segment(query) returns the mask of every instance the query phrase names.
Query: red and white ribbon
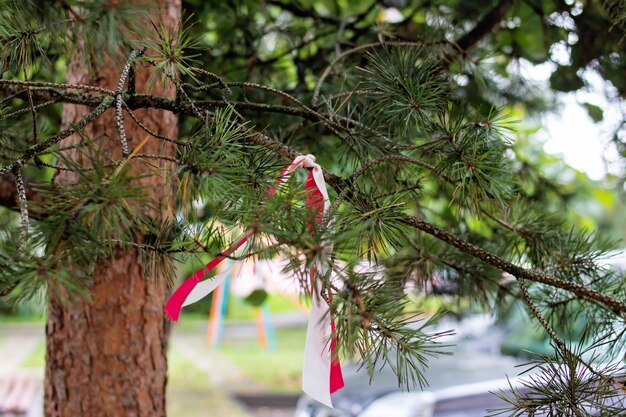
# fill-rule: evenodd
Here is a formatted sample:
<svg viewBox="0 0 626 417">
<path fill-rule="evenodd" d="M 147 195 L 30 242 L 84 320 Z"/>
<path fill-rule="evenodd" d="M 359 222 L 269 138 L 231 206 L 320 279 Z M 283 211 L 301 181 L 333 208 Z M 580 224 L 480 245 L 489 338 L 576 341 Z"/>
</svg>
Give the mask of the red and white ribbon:
<svg viewBox="0 0 626 417">
<path fill-rule="evenodd" d="M 312 303 L 306 338 L 302 382 L 303 391 L 316 400 L 332 408 L 331 394 L 344 386 L 343 377 L 336 350 L 336 340 L 333 334 L 335 327 L 328 305 L 321 295 L 323 289 L 319 280 L 315 279 L 315 267 L 310 272 L 311 281 Z M 237 250 L 252 236 L 253 232 L 248 231 L 243 238 L 195 273 L 176 289 L 166 303 L 165 312 L 173 321 L 177 321 L 182 307 L 193 303 L 208 295 L 224 281 L 227 274 L 211 279 L 201 281 L 205 274 L 215 268 L 218 264 Z M 291 164 L 283 170 L 276 182 L 280 183 L 299 167 L 309 170 L 305 187 L 309 192 L 305 204 L 312 212 L 316 223 L 322 223 L 323 215 L 331 208 L 322 169 L 315 161 L 315 156 L 309 155 L 296 157 Z M 269 195 L 274 195 L 277 190 L 273 187 L 268 190 Z M 327 298 L 331 300 L 330 289 Z"/>
</svg>

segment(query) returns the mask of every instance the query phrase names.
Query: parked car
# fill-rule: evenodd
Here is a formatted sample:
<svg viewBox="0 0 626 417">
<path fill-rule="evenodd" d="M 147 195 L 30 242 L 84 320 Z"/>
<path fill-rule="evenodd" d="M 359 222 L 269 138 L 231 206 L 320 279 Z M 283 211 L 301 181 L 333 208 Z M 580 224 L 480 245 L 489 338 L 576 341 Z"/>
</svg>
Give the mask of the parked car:
<svg viewBox="0 0 626 417">
<path fill-rule="evenodd" d="M 422 390 L 416 388 L 408 392 L 398 386 L 397 377 L 389 367 L 384 367 L 376 373 L 371 384 L 367 372 L 356 365 L 344 366 L 345 387 L 332 395 L 334 410 L 304 395 L 300 396 L 294 417 L 483 417 L 491 410 L 508 408 L 508 404 L 493 393 L 510 393 L 511 387 L 522 393 L 527 390 L 518 375 L 529 368 L 519 366 L 529 362 L 516 351 L 511 351 L 516 356 L 508 356 L 501 353 L 501 347 L 504 341 L 510 341 L 510 330 L 507 326 L 495 325 L 492 317 L 484 315 L 474 315 L 455 323 L 443 321 L 433 332 L 454 328 L 458 331 L 450 340 L 444 340 L 455 344 L 446 350 L 452 354 L 432 358 L 423 373 L 429 385 Z M 616 398 L 611 398 L 609 402 L 615 406 L 620 403 L 626 410 L 626 394 Z M 617 380 L 624 380 L 621 370 Z M 594 408 L 586 410 L 593 415 Z M 525 380 L 530 373 L 524 373 Z"/>
<path fill-rule="evenodd" d="M 389 367 L 384 367 L 375 375 L 371 385 L 366 370 L 359 371 L 356 365 L 344 367 L 345 387 L 332 395 L 334 409 L 329 408 L 304 395 L 298 401 L 295 417 L 485 417 L 487 410 L 507 408 L 507 404 L 493 393 L 501 391 L 510 392 L 511 387 L 523 392 L 525 387 L 517 377 L 522 370 L 515 367 L 528 362 L 528 350 L 548 356 L 552 350 L 549 339 L 544 332 L 528 325 L 529 316 L 510 317 L 507 325 L 500 326 L 494 325 L 493 318 L 483 315 L 475 315 L 455 323 L 443 322 L 437 331 L 455 328 L 457 332 L 454 348 L 449 350 L 453 355 L 433 358 L 423 374 L 430 385 L 423 390 L 415 389 L 409 392 L 404 391 L 398 385 L 396 376 Z M 605 262 L 606 266 L 626 271 L 626 250 L 612 253 Z M 626 394 L 609 400 L 614 406 L 626 408 Z M 623 365 L 626 360 L 626 351 L 614 355 Z M 438 283 L 442 293 L 448 283 L 445 279 Z M 622 368 L 616 380 L 624 380 Z M 589 413 L 594 413 L 594 409 L 589 409 Z"/>
<path fill-rule="evenodd" d="M 499 347 L 504 334 L 500 329 L 492 325 L 492 321 L 482 316 L 468 319 L 453 326 L 463 330 L 463 334 L 457 335 L 454 346 L 447 349 L 453 355 L 444 355 L 431 359 L 424 373 L 429 385 L 423 390 L 416 388 L 407 392 L 398 386 L 397 377 L 389 367 L 384 367 L 376 373 L 371 384 L 367 372 L 362 368 L 359 372 L 357 364 L 344 367 L 345 387 L 332 395 L 334 409 L 329 408 L 304 395 L 298 401 L 295 417 L 484 417 L 487 409 L 503 408 L 506 404 L 491 392 L 508 391 L 511 385 L 519 387 L 517 376 L 520 370 L 515 368 L 522 360 L 500 354 Z"/>
</svg>

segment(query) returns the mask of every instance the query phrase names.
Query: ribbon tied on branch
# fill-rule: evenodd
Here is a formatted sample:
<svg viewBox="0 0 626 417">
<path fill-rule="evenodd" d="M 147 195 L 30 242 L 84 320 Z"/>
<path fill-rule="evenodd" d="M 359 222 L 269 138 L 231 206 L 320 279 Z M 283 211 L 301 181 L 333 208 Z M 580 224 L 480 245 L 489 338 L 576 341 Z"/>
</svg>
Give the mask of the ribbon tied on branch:
<svg viewBox="0 0 626 417">
<path fill-rule="evenodd" d="M 334 335 L 335 325 L 331 315 L 329 303 L 333 303 L 330 289 L 323 288 L 319 279 L 315 279 L 315 263 L 309 272 L 311 297 L 311 308 L 306 337 L 302 381 L 303 391 L 316 400 L 332 407 L 331 394 L 344 386 L 343 378 L 337 352 L 337 341 Z M 194 303 L 208 295 L 226 280 L 226 275 L 210 279 L 202 280 L 206 274 L 243 245 L 255 232 L 249 230 L 243 237 L 195 273 L 176 289 L 166 303 L 165 312 L 170 319 L 177 321 L 182 307 Z M 330 203 L 322 168 L 315 161 L 315 157 L 311 154 L 295 158 L 281 173 L 275 183 L 280 184 L 288 178 L 299 166 L 309 171 L 305 186 L 308 193 L 304 204 L 313 212 L 312 220 L 318 224 L 322 222 L 324 214 L 330 210 Z M 277 192 L 277 187 L 272 187 L 267 192 L 271 196 Z M 309 223 L 309 228 L 313 234 L 313 225 Z"/>
</svg>

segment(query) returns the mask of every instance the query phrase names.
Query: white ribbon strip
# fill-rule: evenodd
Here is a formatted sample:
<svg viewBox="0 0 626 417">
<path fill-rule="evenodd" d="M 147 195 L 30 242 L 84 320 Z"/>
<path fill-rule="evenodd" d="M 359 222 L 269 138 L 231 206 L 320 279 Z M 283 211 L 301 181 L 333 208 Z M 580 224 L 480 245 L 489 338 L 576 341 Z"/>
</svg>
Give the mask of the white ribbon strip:
<svg viewBox="0 0 626 417">
<path fill-rule="evenodd" d="M 312 398 L 332 408 L 333 407 L 330 391 L 331 352 L 330 348 L 331 330 L 331 321 L 328 306 L 319 294 L 319 289 L 318 280 L 315 280 L 316 291 L 312 296 L 312 302 L 306 337 L 303 368 L 302 383 L 302 388 L 304 392 Z"/>
<path fill-rule="evenodd" d="M 224 267 L 220 268 L 217 274 L 211 279 L 207 279 L 198 283 L 189 294 L 185 300 L 183 307 L 190 305 L 202 299 L 208 295 L 218 287 L 223 284 L 233 268 L 234 263 L 227 261 L 227 264 L 225 268 Z M 233 256 L 237 256 L 237 254 L 244 251 L 248 244 L 245 244 L 231 255 Z"/>
<path fill-rule="evenodd" d="M 315 292 L 312 296 L 312 302 L 305 345 L 302 384 L 303 391 L 314 399 L 328 406 L 333 408 L 330 392 L 330 381 L 331 359 L 330 341 L 332 333 L 329 307 L 320 295 L 319 279 L 314 280 Z M 283 172 L 281 181 L 285 181 L 293 171 L 300 167 L 311 169 L 314 181 L 323 198 L 323 215 L 329 210 L 331 206 L 321 166 L 316 163 L 312 154 L 297 157 Z M 215 278 L 203 281 L 197 284 L 185 301 L 184 306 L 194 303 L 208 295 L 216 288 L 223 283 L 228 275 L 228 270 L 219 273 Z M 236 252 L 245 250 L 246 244 Z"/>
<path fill-rule="evenodd" d="M 315 279 L 313 285 L 315 290 L 312 296 L 312 302 L 310 315 L 308 323 L 304 355 L 302 386 L 304 392 L 314 399 L 332 408 L 332 401 L 330 391 L 330 381 L 331 359 L 330 341 L 332 334 L 329 307 L 321 296 L 319 280 Z M 331 206 L 321 166 L 315 163 L 315 157 L 309 154 L 295 159 L 292 165 L 300 164 L 305 168 L 311 169 L 315 183 L 323 198 L 323 215 L 327 213 Z"/>
</svg>

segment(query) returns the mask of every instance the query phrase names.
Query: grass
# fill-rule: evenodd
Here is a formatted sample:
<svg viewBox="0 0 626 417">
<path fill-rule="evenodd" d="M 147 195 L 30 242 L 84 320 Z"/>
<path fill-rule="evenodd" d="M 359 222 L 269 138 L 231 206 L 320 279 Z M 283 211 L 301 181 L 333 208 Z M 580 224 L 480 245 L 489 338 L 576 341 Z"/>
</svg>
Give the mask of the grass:
<svg viewBox="0 0 626 417">
<path fill-rule="evenodd" d="M 298 392 L 300 387 L 306 328 L 295 328 L 293 329 L 276 329 L 276 351 L 269 351 L 259 347 L 257 338 L 235 339 L 225 339 L 220 352 L 235 364 L 243 374 L 253 379 L 270 391 L 281 392 Z"/>
<path fill-rule="evenodd" d="M 211 388 L 207 375 L 196 367 L 193 363 L 182 354 L 176 350 L 170 349 L 168 352 L 168 384 L 177 389 L 192 390 L 206 390 Z"/>
<path fill-rule="evenodd" d="M 207 415 L 208 408 L 210 405 L 211 415 L 235 417 L 250 417 L 247 413 L 218 388 L 212 386 L 209 381 L 208 376 L 180 353 L 171 349 L 168 355 L 168 362 L 167 415 L 191 417 L 203 417 Z M 43 368 L 45 364 L 45 342 L 42 341 L 20 365 L 25 368 Z"/>
<path fill-rule="evenodd" d="M 168 354 L 169 366 L 167 396 L 167 414 L 172 416 L 201 417 L 209 415 L 235 417 L 250 417 L 247 413 L 220 389 L 212 386 L 206 374 L 195 367 L 193 363 L 175 350 L 171 350 Z"/>
<path fill-rule="evenodd" d="M 207 330 L 210 307 L 207 306 L 206 311 L 201 312 L 195 311 L 182 311 L 179 322 L 176 325 L 184 332 L 206 332 Z M 248 320 L 251 321 L 255 320 L 255 307 L 249 304 L 242 299 L 231 294 L 229 297 L 227 313 L 225 319 L 225 325 L 232 321 Z M 280 294 L 271 294 L 267 299 L 267 305 L 271 314 L 278 314 L 298 310 L 297 301 L 291 301 Z"/>
<path fill-rule="evenodd" d="M 35 323 L 39 324 L 45 322 L 46 318 L 44 314 L 33 313 L 25 314 L 0 314 L 0 325 L 9 324 Z"/>
<path fill-rule="evenodd" d="M 21 367 L 32 369 L 33 368 L 42 368 L 45 366 L 45 362 L 46 346 L 45 341 L 41 341 L 37 346 L 31 353 L 29 356 L 24 359 L 21 363 Z"/>
<path fill-rule="evenodd" d="M 276 329 L 276 351 L 269 351 L 260 347 L 255 333 L 248 338 L 225 338 L 219 354 L 222 355 L 239 369 L 242 375 L 255 381 L 263 388 L 269 391 L 284 393 L 294 393 L 300 391 L 301 376 L 306 329 L 304 328 Z M 169 367 L 168 398 L 168 411 L 170 415 L 198 416 L 207 412 L 206 405 L 224 409 L 221 411 L 211 411 L 212 415 L 242 416 L 246 414 L 220 390 L 211 386 L 206 374 L 176 350 L 171 350 L 168 354 Z M 208 322 L 208 311 L 204 313 L 188 313 L 182 315 L 179 330 L 196 334 L 206 333 Z M 229 313 L 226 323 L 231 320 L 254 320 L 254 308 L 241 299 L 231 296 L 229 302 Z M 45 343 L 43 342 L 20 364 L 26 368 L 42 368 L 45 364 Z M 278 313 L 295 310 L 293 303 L 280 295 L 272 295 L 267 299 L 271 313 Z M 18 319 L 17 322 L 28 321 Z M 226 410 L 229 407 L 237 409 Z"/>
<path fill-rule="evenodd" d="M 228 302 L 227 319 L 238 320 L 254 320 L 255 308 L 251 305 L 241 298 L 230 295 Z M 279 313 L 294 311 L 296 308 L 293 303 L 289 301 L 283 296 L 279 294 L 273 294 L 268 296 L 266 301 L 270 312 L 274 314 Z"/>
</svg>

